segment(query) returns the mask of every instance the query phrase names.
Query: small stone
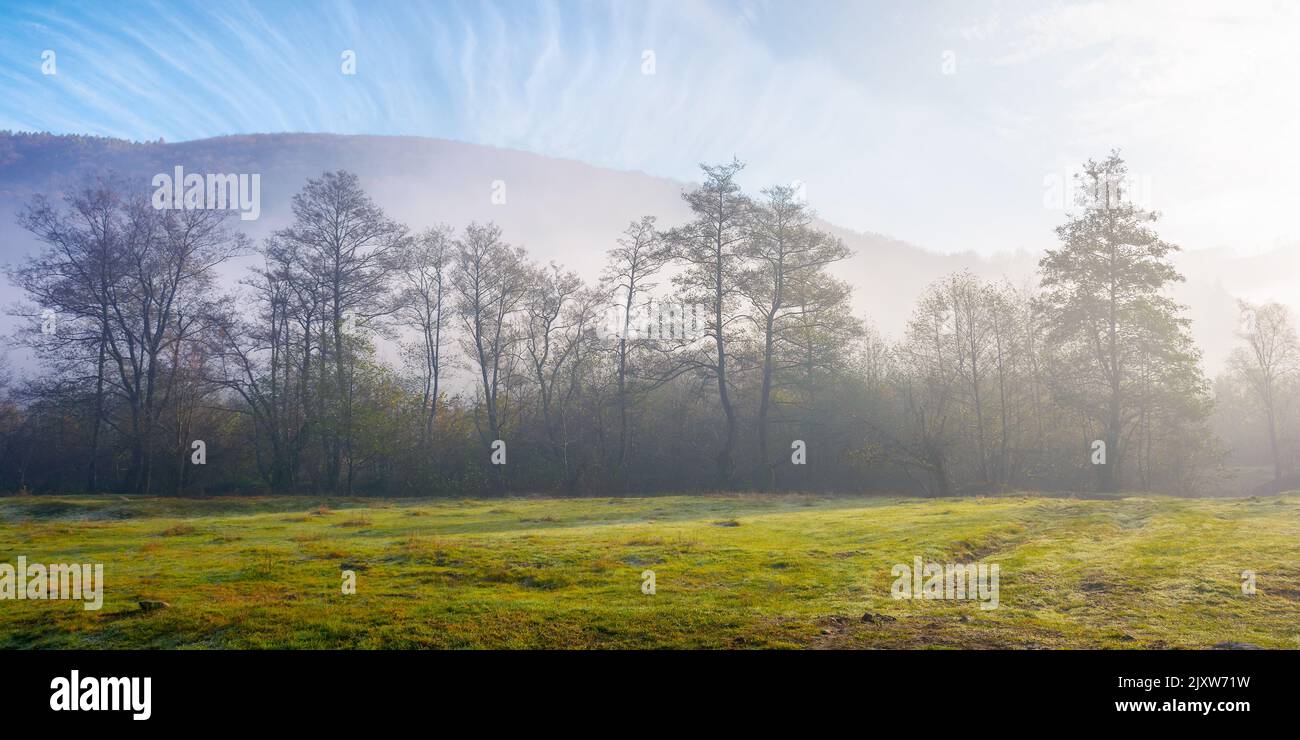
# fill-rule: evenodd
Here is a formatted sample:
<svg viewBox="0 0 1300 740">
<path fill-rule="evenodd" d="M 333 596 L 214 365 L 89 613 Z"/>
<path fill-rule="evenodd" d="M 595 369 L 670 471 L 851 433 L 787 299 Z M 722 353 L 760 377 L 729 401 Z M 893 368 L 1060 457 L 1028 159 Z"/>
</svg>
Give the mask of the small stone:
<svg viewBox="0 0 1300 740">
<path fill-rule="evenodd" d="M 867 612 L 862 616 L 861 621 L 867 623 L 876 623 L 893 622 L 897 620 L 894 617 L 882 614 L 874 614 Z"/>
<path fill-rule="evenodd" d="M 968 615 L 962 615 L 958 621 L 962 623 L 968 623 L 972 621 L 971 617 Z"/>
</svg>

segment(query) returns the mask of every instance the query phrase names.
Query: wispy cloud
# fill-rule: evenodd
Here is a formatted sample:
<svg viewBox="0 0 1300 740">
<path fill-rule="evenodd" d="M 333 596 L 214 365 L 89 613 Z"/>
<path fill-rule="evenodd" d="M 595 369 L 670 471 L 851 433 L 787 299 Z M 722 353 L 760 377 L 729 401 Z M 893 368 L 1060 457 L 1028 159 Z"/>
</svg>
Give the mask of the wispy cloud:
<svg viewBox="0 0 1300 740">
<path fill-rule="evenodd" d="M 1170 236 L 1193 246 L 1266 244 L 1296 235 L 1285 214 L 1300 193 L 1289 174 L 1300 166 L 1300 143 L 1289 131 L 1300 110 L 1292 60 L 1300 7 L 1278 3 L 1098 2 L 1069 3 L 801 4 L 737 0 L 586 3 L 539 1 L 257 3 L 235 0 L 223 3 L 9 4 L 0 9 L 0 127 L 174 140 L 244 132 L 309 131 L 433 136 L 522 149 L 681 178 L 694 177 L 696 163 L 739 156 L 752 164 L 744 176 L 754 186 L 801 179 L 821 213 L 841 224 L 891 233 L 944 250 L 1038 247 L 1049 243 L 1058 214 L 1041 208 L 1043 178 L 1122 146 L 1136 169 L 1153 174 L 1155 203 L 1168 213 Z M 41 50 L 58 52 L 58 76 L 40 74 Z M 340 54 L 356 52 L 356 75 L 343 75 Z M 956 74 L 941 74 L 943 54 L 956 54 Z M 655 52 L 654 75 L 643 74 L 642 54 Z"/>
</svg>

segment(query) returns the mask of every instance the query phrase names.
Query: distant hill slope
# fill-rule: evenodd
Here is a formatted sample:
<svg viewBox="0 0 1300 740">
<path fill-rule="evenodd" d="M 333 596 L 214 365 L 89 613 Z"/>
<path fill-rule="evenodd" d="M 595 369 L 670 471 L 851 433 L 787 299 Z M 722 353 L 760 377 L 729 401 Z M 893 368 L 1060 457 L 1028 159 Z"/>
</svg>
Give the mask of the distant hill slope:
<svg viewBox="0 0 1300 740">
<path fill-rule="evenodd" d="M 473 220 L 498 222 L 509 241 L 527 247 L 535 260 L 561 262 L 590 280 L 597 279 L 607 251 L 630 220 L 652 213 L 664 227 L 685 221 L 688 213 L 679 195 L 689 184 L 636 172 L 617 171 L 518 151 L 429 138 L 308 134 L 243 135 L 176 143 L 134 143 L 106 138 L 0 134 L 0 262 L 11 263 L 35 247 L 33 238 L 15 225 L 16 214 L 34 193 L 58 193 L 93 173 L 109 173 L 147 185 L 154 174 L 182 165 L 187 172 L 261 173 L 262 218 L 240 224 L 256 240 L 289 222 L 291 198 L 307 180 L 329 169 L 356 171 L 368 191 L 390 215 L 418 229 L 443 221 L 458 228 Z M 1018 287 L 1031 284 L 1039 255 L 1022 252 L 989 259 L 972 253 L 940 254 L 880 234 L 855 232 L 827 225 L 857 252 L 854 258 L 836 268 L 838 275 L 856 285 L 856 308 L 889 336 L 898 337 L 920 291 L 929 282 L 961 268 L 987 278 L 1005 277 Z M 1189 281 L 1176 296 L 1188 304 L 1211 372 L 1221 364 L 1235 328 L 1234 300 L 1221 283 L 1226 254 L 1211 260 L 1204 253 L 1188 255 Z M 504 182 L 506 203 L 492 204 L 493 182 Z M 10 286 L 0 287 L 0 302 L 8 305 L 17 297 Z M 232 282 L 248 261 L 227 270 Z M 997 229 L 997 224 L 972 224 L 972 228 Z M 1052 244 L 1052 234 L 1044 234 L 1043 246 Z"/>
</svg>

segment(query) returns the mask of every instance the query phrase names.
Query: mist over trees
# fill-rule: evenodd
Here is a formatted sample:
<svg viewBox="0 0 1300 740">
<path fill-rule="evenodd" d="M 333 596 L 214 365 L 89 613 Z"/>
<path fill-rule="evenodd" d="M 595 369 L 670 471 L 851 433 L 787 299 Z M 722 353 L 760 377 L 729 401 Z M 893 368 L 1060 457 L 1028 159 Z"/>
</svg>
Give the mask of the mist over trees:
<svg viewBox="0 0 1300 740">
<path fill-rule="evenodd" d="M 275 493 L 406 496 L 548 492 L 574 495 L 707 490 L 870 491 L 947 495 L 1016 489 L 1211 491 L 1222 476 L 1225 449 L 1241 450 L 1248 465 L 1267 466 L 1266 483 L 1281 485 L 1297 472 L 1300 345 L 1285 307 L 1243 304 L 1242 344 L 1213 388 L 1203 375 L 1184 311 L 1165 291 L 1179 277 L 1151 214 L 1124 198 L 1125 164 L 1116 153 L 1082 167 L 1082 199 L 1041 261 L 1039 284 L 1015 286 L 958 273 L 933 283 L 917 301 L 904 335 L 891 342 L 849 308 L 855 287 L 831 277 L 827 268 L 852 256 L 842 241 L 816 227 L 815 214 L 796 189 L 777 185 L 749 195 L 738 185 L 739 161 L 703 167 L 703 184 L 683 194 L 691 218 L 663 225 L 651 213 L 611 236 L 601 282 L 589 285 L 560 264 L 538 265 L 495 224 L 437 225 L 416 234 L 389 218 L 350 172 L 328 172 L 306 182 L 293 202 L 293 222 L 256 246 L 247 242 L 232 211 L 153 208 L 147 194 L 110 180 L 89 181 L 58 203 L 38 196 L 19 220 L 44 245 L 40 253 L 7 271 L 27 300 L 13 311 L 27 319 L 13 341 L 29 347 L 43 364 L 37 379 L 0 388 L 0 490 L 115 492 L 160 495 Z M 251 254 L 260 262 L 229 295 L 218 289 L 215 270 L 234 256 Z M 397 348 L 397 362 L 381 359 L 383 345 Z"/>
<path fill-rule="evenodd" d="M 1038 299 L 1047 329 L 1046 342 L 1056 398 L 1101 429 L 1108 464 L 1095 466 L 1100 491 L 1120 491 L 1125 460 L 1133 458 L 1128 468 L 1139 478 L 1139 487 L 1151 487 L 1191 461 L 1205 457 L 1208 434 L 1201 426 L 1208 412 L 1208 386 L 1200 371 L 1200 354 L 1192 342 L 1183 309 L 1163 292 L 1169 283 L 1183 280 L 1168 260 L 1176 247 L 1161 240 L 1153 227 L 1159 215 L 1141 209 L 1122 196 L 1128 169 L 1116 153 L 1101 162 L 1088 161 L 1081 176 L 1081 210 L 1056 230 L 1062 246 L 1049 250 L 1040 263 L 1042 290 Z"/>
<path fill-rule="evenodd" d="M 1216 430 L 1222 437 L 1240 441 L 1239 446 L 1248 452 L 1246 462 L 1267 463 L 1271 475 L 1271 488 L 1280 489 L 1294 487 L 1300 455 L 1300 430 L 1296 413 L 1300 399 L 1300 342 L 1297 337 L 1294 320 L 1286 306 L 1273 302 L 1256 305 L 1241 300 L 1239 336 L 1242 342 L 1229 357 L 1228 369 L 1216 382 Z"/>
</svg>

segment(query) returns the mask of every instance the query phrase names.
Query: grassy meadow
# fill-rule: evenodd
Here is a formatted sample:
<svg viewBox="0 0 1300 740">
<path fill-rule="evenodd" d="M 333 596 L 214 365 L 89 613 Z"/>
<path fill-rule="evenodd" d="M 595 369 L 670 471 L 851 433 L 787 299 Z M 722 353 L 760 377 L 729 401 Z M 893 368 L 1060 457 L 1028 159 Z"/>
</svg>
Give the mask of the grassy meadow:
<svg viewBox="0 0 1300 740">
<path fill-rule="evenodd" d="M 1229 640 L 1269 648 L 1300 648 L 1300 493 L 1276 497 L 1224 500 L 1141 497 L 1105 500 L 1026 496 L 938 499 L 835 498 L 745 495 L 641 498 L 426 500 L 235 498 L 187 500 L 73 496 L 0 498 L 0 563 L 103 562 L 106 582 L 103 609 L 89 612 L 75 601 L 0 601 L 0 648 L 1206 648 Z M 1001 565 L 1000 608 L 984 611 L 978 601 L 894 600 L 891 567 L 915 558 L 944 563 L 993 562 Z M 356 572 L 357 594 L 341 594 L 342 570 Z M 1243 570 L 1257 573 L 1257 594 L 1242 594 Z M 644 570 L 655 572 L 656 594 L 641 593 Z M 165 600 L 171 607 L 144 611 L 140 600 Z"/>
</svg>

